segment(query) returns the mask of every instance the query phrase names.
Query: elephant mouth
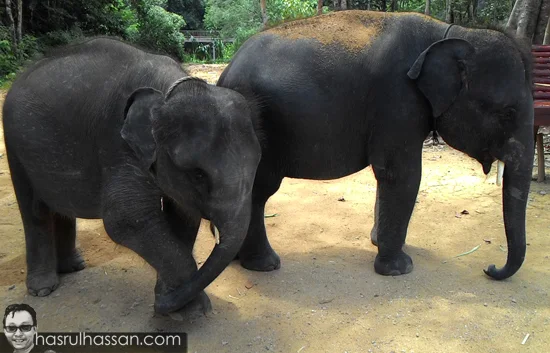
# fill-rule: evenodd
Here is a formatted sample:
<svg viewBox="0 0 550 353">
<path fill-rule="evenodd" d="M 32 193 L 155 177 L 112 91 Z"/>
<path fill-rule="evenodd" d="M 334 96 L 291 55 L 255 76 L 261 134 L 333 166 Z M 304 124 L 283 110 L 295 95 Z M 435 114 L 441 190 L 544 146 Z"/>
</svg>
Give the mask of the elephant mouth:
<svg viewBox="0 0 550 353">
<path fill-rule="evenodd" d="M 487 175 L 490 173 L 493 164 L 497 159 L 488 151 L 490 150 L 483 150 L 480 155 L 474 157 L 482 166 L 484 174 Z"/>
</svg>

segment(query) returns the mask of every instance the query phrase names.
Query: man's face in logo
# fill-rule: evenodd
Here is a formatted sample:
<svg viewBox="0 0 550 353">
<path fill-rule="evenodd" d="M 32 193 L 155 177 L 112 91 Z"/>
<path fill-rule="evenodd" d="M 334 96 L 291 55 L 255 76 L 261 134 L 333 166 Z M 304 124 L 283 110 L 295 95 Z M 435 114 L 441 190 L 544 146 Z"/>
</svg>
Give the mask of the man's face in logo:
<svg viewBox="0 0 550 353">
<path fill-rule="evenodd" d="M 36 327 L 34 326 L 32 317 L 30 313 L 26 311 L 17 311 L 17 312 L 9 314 L 6 319 L 4 330 L 5 335 L 8 341 L 17 350 L 25 350 L 33 344 L 33 338 L 36 332 Z"/>
</svg>

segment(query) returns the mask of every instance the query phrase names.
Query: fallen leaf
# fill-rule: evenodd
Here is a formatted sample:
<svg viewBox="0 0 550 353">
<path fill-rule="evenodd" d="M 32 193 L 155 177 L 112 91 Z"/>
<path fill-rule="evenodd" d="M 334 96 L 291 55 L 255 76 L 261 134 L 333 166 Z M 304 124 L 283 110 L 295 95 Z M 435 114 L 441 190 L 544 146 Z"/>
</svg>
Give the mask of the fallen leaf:
<svg viewBox="0 0 550 353">
<path fill-rule="evenodd" d="M 464 210 L 460 213 L 464 215 L 469 215 L 469 212 L 466 210 Z"/>
<path fill-rule="evenodd" d="M 338 201 L 343 202 L 345 202 L 346 201 L 344 197 L 340 197 L 338 200 Z"/>
<path fill-rule="evenodd" d="M 459 257 L 471 254 L 472 253 L 479 249 L 480 245 L 479 245 L 475 247 L 469 251 L 468 251 L 464 253 L 462 253 L 453 257 L 456 257 L 454 258 Z"/>
<path fill-rule="evenodd" d="M 491 240 L 487 239 L 484 239 L 484 240 L 487 244 L 491 244 Z"/>
<path fill-rule="evenodd" d="M 279 214 L 276 213 L 272 214 L 264 215 L 264 218 L 270 218 L 275 217 Z"/>
</svg>

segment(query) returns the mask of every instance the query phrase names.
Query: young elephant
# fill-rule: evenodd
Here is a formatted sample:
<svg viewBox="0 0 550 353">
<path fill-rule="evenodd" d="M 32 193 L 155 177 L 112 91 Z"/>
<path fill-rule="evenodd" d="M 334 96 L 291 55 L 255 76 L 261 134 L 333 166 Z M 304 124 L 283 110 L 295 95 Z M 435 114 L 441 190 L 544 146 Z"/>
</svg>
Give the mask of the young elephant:
<svg viewBox="0 0 550 353">
<path fill-rule="evenodd" d="M 250 222 L 252 186 L 261 151 L 253 123 L 253 109 L 241 94 L 188 77 L 177 62 L 167 57 L 148 53 L 114 39 L 96 38 L 77 45 L 70 46 L 37 63 L 18 78 L 7 95 L 3 111 L 4 134 L 9 165 L 25 231 L 28 270 L 27 287 L 31 295 L 46 296 L 59 285 L 58 274 L 84 269 L 84 261 L 75 247 L 75 218 L 102 218 L 108 235 L 116 242 L 135 251 L 157 271 L 155 310 L 161 313 L 177 310 L 198 297 L 206 308 L 210 303 L 203 290 L 230 262 L 238 252 Z M 199 271 L 191 253 L 202 217 L 211 220 L 220 231 L 221 239 Z"/>
<path fill-rule="evenodd" d="M 398 275 L 410 272 L 413 267 L 411 258 L 402 251 L 421 178 L 421 158 L 423 141 L 430 131 L 437 131 L 448 144 L 474 158 L 482 164 L 484 172 L 488 173 L 495 158 L 505 162 L 503 197 L 504 220 L 508 242 L 508 259 L 502 270 L 491 266 L 485 273 L 496 279 L 503 279 L 513 275 L 521 267 L 525 254 L 525 214 L 533 161 L 533 105 L 531 92 L 529 48 L 510 36 L 494 30 L 472 29 L 447 24 L 419 14 L 343 11 L 281 25 L 254 36 L 241 47 L 218 81 L 219 86 L 253 94 L 264 103 L 261 120 L 266 140 L 254 185 L 252 218 L 247 237 L 239 254 L 241 264 L 248 269 L 268 271 L 280 267 L 280 260 L 267 240 L 263 217 L 264 206 L 269 197 L 277 191 L 283 177 L 318 179 L 333 179 L 351 174 L 371 165 L 378 182 L 375 211 L 375 222 L 371 237 L 379 249 L 374 265 L 377 274 Z"/>
</svg>

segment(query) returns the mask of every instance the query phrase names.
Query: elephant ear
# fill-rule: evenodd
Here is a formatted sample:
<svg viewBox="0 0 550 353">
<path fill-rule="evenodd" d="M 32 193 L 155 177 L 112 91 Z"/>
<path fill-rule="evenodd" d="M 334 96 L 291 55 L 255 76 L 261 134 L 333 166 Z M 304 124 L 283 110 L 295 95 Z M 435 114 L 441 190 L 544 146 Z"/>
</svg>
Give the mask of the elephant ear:
<svg viewBox="0 0 550 353">
<path fill-rule="evenodd" d="M 466 41 L 461 39 L 452 38 L 438 41 L 434 43 L 423 52 L 422 52 L 408 72 L 408 77 L 414 80 L 421 91 L 431 104 L 434 117 L 438 117 L 448 109 L 454 101 L 463 87 L 467 88 L 468 76 L 466 61 L 475 53 L 474 47 Z"/>
<path fill-rule="evenodd" d="M 142 162 L 144 167 L 149 171 L 156 158 L 155 152 L 156 150 L 156 144 L 153 136 L 152 127 L 153 109 L 161 105 L 163 101 L 164 97 L 163 93 L 152 88 L 139 88 L 131 94 L 127 101 L 124 113 L 124 123 L 121 132 L 122 137 Z"/>
</svg>

